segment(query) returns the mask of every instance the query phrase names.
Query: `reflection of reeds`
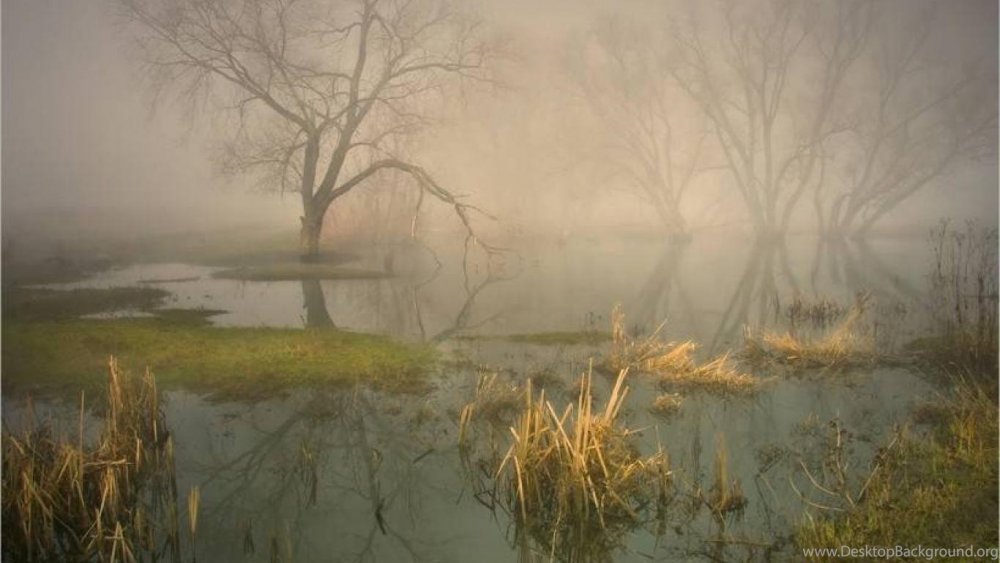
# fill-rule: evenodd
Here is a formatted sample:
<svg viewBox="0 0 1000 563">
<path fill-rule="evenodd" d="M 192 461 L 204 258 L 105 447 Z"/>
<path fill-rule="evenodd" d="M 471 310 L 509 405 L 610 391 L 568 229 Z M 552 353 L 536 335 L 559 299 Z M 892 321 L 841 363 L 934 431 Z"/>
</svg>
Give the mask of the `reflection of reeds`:
<svg viewBox="0 0 1000 563">
<path fill-rule="evenodd" d="M 713 484 L 708 501 L 710 507 L 715 514 L 720 516 L 732 512 L 737 512 L 743 509 L 747 502 L 738 479 L 730 480 L 728 464 L 728 454 L 724 437 L 720 435 L 717 439 L 717 444 Z"/>
<path fill-rule="evenodd" d="M 843 316 L 848 309 L 836 301 L 825 297 L 820 297 L 811 300 L 796 294 L 784 311 L 789 323 L 793 329 L 799 325 L 807 323 L 816 328 L 825 328 Z"/>
<path fill-rule="evenodd" d="M 187 502 L 189 529 L 192 541 L 192 561 L 196 561 L 197 543 L 197 529 L 200 500 L 200 488 L 196 486 L 189 491 Z"/>
<path fill-rule="evenodd" d="M 175 558 L 179 555 L 175 529 L 159 527 L 160 511 L 176 505 L 172 449 L 152 375 L 147 373 L 143 379 L 123 376 L 113 358 L 109 365 L 108 388 L 104 430 L 95 445 L 84 444 L 83 409 L 81 404 L 79 438 L 75 441 L 55 437 L 50 426 L 30 427 L 19 435 L 3 430 L 3 553 L 5 560 L 30 561 L 70 560 L 135 561 L 143 549 L 153 548 L 153 538 L 165 533 Z"/>
<path fill-rule="evenodd" d="M 616 420 L 629 388 L 623 384 L 628 370 L 623 370 L 619 375 L 604 409 L 594 412 L 590 397 L 590 375 L 585 373 L 576 405 L 570 404 L 559 414 L 542 391 L 536 398 L 529 387 L 524 396 L 524 406 L 512 431 L 513 442 L 495 474 L 506 489 L 509 508 L 517 520 L 520 532 L 525 532 L 560 558 L 573 560 L 606 559 L 611 551 L 623 541 L 625 533 L 642 522 L 639 512 L 656 500 L 664 498 L 670 479 L 667 456 L 662 451 L 648 458 L 641 457 L 630 442 L 631 431 Z"/>
<path fill-rule="evenodd" d="M 607 367 L 617 370 L 629 368 L 656 375 L 663 386 L 672 388 L 697 389 L 726 394 L 754 394 L 758 389 L 760 380 L 737 369 L 727 354 L 700 365 L 693 356 L 698 344 L 691 341 L 676 343 L 662 342 L 658 337 L 659 329 L 650 336 L 640 339 L 629 338 L 625 330 L 625 319 L 620 305 L 616 305 L 612 313 L 612 329 L 613 339 L 611 353 L 606 363 Z"/>
</svg>

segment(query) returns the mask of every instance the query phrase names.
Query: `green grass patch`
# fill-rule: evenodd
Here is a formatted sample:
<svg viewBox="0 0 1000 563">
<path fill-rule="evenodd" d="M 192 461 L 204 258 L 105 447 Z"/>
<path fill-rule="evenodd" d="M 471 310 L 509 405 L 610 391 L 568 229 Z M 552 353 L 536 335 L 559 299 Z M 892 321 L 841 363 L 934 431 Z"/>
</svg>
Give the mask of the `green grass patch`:
<svg viewBox="0 0 1000 563">
<path fill-rule="evenodd" d="M 427 375 L 437 355 L 432 347 L 398 343 L 387 338 L 332 329 L 223 328 L 190 322 L 190 312 L 176 313 L 188 322 L 157 318 L 99 320 L 95 319 L 4 323 L 2 363 L 4 392 L 27 390 L 46 393 L 77 392 L 80 388 L 94 390 L 101 387 L 108 356 L 114 354 L 124 368 L 138 372 L 148 367 L 155 372 L 161 385 L 187 388 L 231 398 L 248 399 L 262 398 L 293 386 L 368 383 L 394 391 L 420 391 L 425 385 Z"/>
<path fill-rule="evenodd" d="M 289 262 L 255 266 L 250 266 L 228 269 L 217 272 L 212 275 L 217 278 L 251 281 L 323 280 L 380 279 L 392 277 L 384 272 L 359 269 L 338 267 L 330 264 Z"/>
<path fill-rule="evenodd" d="M 943 403 L 930 435 L 900 434 L 895 447 L 883 449 L 876 461 L 877 467 L 860 500 L 845 513 L 826 513 L 810 517 L 798 529 L 796 539 L 801 547 L 836 549 L 843 545 L 910 546 L 922 545 L 946 548 L 962 548 L 972 545 L 983 548 L 996 547 L 998 543 L 998 460 L 997 407 L 995 390 L 986 391 L 966 382 L 957 387 L 953 398 Z"/>
<path fill-rule="evenodd" d="M 547 332 L 501 335 L 465 335 L 454 337 L 458 340 L 499 340 L 516 343 L 547 346 L 564 345 L 597 345 L 611 341 L 611 334 L 604 332 L 592 331 L 562 332 Z"/>
<path fill-rule="evenodd" d="M 124 310 L 148 310 L 161 305 L 170 292 L 157 288 L 143 287 L 86 288 L 67 290 L 16 287 L 4 291 L 3 300 L 3 317 L 5 321 L 33 321 L 71 319 L 85 315 Z"/>
<path fill-rule="evenodd" d="M 148 312 L 154 315 L 163 322 L 182 325 L 200 326 L 211 325 L 209 318 L 228 312 L 224 310 L 199 308 L 195 309 L 171 308 L 157 309 Z"/>
</svg>

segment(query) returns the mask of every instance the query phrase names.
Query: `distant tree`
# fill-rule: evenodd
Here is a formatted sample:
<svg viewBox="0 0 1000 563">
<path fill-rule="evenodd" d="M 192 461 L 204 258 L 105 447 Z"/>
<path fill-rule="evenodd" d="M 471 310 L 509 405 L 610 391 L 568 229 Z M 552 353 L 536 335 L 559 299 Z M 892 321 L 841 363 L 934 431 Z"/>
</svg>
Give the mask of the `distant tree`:
<svg viewBox="0 0 1000 563">
<path fill-rule="evenodd" d="M 776 0 L 756 2 L 725 2 L 706 6 L 722 6 L 721 13 L 710 11 L 671 21 L 674 54 L 670 69 L 678 84 L 700 107 L 709 121 L 728 170 L 760 238 L 770 238 L 783 235 L 802 196 L 816 184 L 824 143 L 846 127 L 836 113 L 836 105 L 849 71 L 861 55 L 870 31 L 871 2 L 846 0 L 833 3 Z"/>
<path fill-rule="evenodd" d="M 394 170 L 409 176 L 421 191 L 451 206 L 473 241 L 470 213 L 477 210 L 438 184 L 427 170 L 389 149 L 391 141 L 413 133 L 429 122 L 433 100 L 440 100 L 459 79 L 483 80 L 492 51 L 475 24 L 464 20 L 445 3 L 429 0 L 355 0 L 348 2 L 324 2 L 316 0 L 118 0 L 122 15 L 130 23 L 145 56 L 155 88 L 180 94 L 200 108 L 218 109 L 236 122 L 223 154 L 224 166 L 235 171 L 258 171 L 276 190 L 299 192 L 302 205 L 300 248 L 303 260 L 317 260 L 324 219 L 333 202 L 355 189 L 376 179 L 381 171 Z"/>
<path fill-rule="evenodd" d="M 828 159 L 841 173 L 827 175 L 828 181 L 819 183 L 815 196 L 815 206 L 821 229 L 833 236 L 865 236 L 877 221 L 909 199 L 970 161 L 996 157 L 997 106 L 996 68 L 972 54 L 934 40 L 934 31 L 942 25 L 934 17 L 935 4 L 924 4 L 920 10 L 911 5 L 909 10 L 886 10 L 880 14 L 881 24 L 869 43 L 868 72 L 858 79 L 866 86 L 864 95 L 855 101 L 853 127 L 828 151 Z"/>
<path fill-rule="evenodd" d="M 639 197 L 655 211 L 668 237 L 675 240 L 689 237 L 689 226 L 682 209 L 683 200 L 702 168 L 708 129 L 701 114 L 690 103 L 671 78 L 664 63 L 664 42 L 654 28 L 620 18 L 605 18 L 584 39 L 572 46 L 569 64 L 574 84 L 599 123 L 601 158 L 593 159 L 613 177 L 623 178 Z"/>
</svg>

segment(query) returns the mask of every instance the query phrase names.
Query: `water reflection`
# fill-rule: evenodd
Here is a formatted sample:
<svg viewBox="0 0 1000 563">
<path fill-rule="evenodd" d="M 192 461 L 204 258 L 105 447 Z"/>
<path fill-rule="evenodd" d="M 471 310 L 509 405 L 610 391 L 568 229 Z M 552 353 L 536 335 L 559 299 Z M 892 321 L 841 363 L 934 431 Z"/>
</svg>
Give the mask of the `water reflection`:
<svg viewBox="0 0 1000 563">
<path fill-rule="evenodd" d="M 336 326 L 329 314 L 326 304 L 326 301 L 319 280 L 312 280 L 302 279 L 303 308 L 306 310 L 305 325 L 308 328 L 332 328 Z"/>
<path fill-rule="evenodd" d="M 316 393 L 223 413 L 191 397 L 172 407 L 181 410 L 185 419 L 208 422 L 209 433 L 187 424 L 177 429 L 178 439 L 186 444 L 180 455 L 185 478 L 201 486 L 208 538 L 198 555 L 205 560 L 235 560 L 246 551 L 275 551 L 283 560 L 310 561 L 333 560 L 360 561 L 441 560 L 441 553 L 454 551 L 447 521 L 427 522 L 427 518 L 453 511 L 460 491 L 449 477 L 454 474 L 443 457 L 449 441 L 441 424 L 432 424 L 436 415 L 425 408 L 360 391 Z"/>
</svg>

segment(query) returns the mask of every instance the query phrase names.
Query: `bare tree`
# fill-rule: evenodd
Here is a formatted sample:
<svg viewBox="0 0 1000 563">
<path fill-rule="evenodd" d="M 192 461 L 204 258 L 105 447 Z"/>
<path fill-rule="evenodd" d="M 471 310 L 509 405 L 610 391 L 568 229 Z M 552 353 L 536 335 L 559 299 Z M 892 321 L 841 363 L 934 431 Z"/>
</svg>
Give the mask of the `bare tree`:
<svg viewBox="0 0 1000 563">
<path fill-rule="evenodd" d="M 686 106 L 683 96 L 666 71 L 663 61 L 662 37 L 656 36 L 655 30 L 617 18 L 608 18 L 601 22 L 586 39 L 571 50 L 575 58 L 571 62 L 574 82 L 600 123 L 603 154 L 596 162 L 611 167 L 612 175 L 622 177 L 657 214 L 668 236 L 673 239 L 686 239 L 689 235 L 689 227 L 682 210 L 683 199 L 699 172 L 708 131 L 700 113 Z"/>
<path fill-rule="evenodd" d="M 935 7 L 932 3 L 921 10 L 886 10 L 881 15 L 881 25 L 870 46 L 871 74 L 863 78 L 872 88 L 859 103 L 855 125 L 829 156 L 832 165 L 836 165 L 843 172 L 832 176 L 834 181 L 820 184 L 815 194 L 815 206 L 822 230 L 835 237 L 849 234 L 864 237 L 877 221 L 923 189 L 955 170 L 956 165 L 996 154 L 996 69 L 987 70 L 982 63 L 955 49 L 945 51 L 934 47 L 934 29 L 940 26 L 933 13 Z"/>
<path fill-rule="evenodd" d="M 817 182 L 823 143 L 846 127 L 837 117 L 835 105 L 848 72 L 863 52 L 871 22 L 871 2 L 859 1 L 816 3 L 783 0 L 748 3 L 724 2 L 721 16 L 694 14 L 685 21 L 672 22 L 676 64 L 670 69 L 679 85 L 698 103 L 710 121 L 727 167 L 760 238 L 784 235 L 799 200 Z"/>
<path fill-rule="evenodd" d="M 465 20 L 443 3 L 432 0 L 357 0 L 337 4 L 307 0 L 119 0 L 122 14 L 133 27 L 148 62 L 155 88 L 172 88 L 201 107 L 222 108 L 236 126 L 224 153 L 224 165 L 236 171 L 256 170 L 280 191 L 297 191 L 302 198 L 301 251 L 304 260 L 316 260 L 324 219 L 333 202 L 387 170 L 396 170 L 412 178 L 419 189 L 450 206 L 474 241 L 470 215 L 475 209 L 438 184 L 424 168 L 390 151 L 389 142 L 415 132 L 428 122 L 433 102 L 442 98 L 450 85 L 461 79 L 486 80 L 486 66 L 493 52 L 480 36 L 478 26 Z"/>
</svg>

